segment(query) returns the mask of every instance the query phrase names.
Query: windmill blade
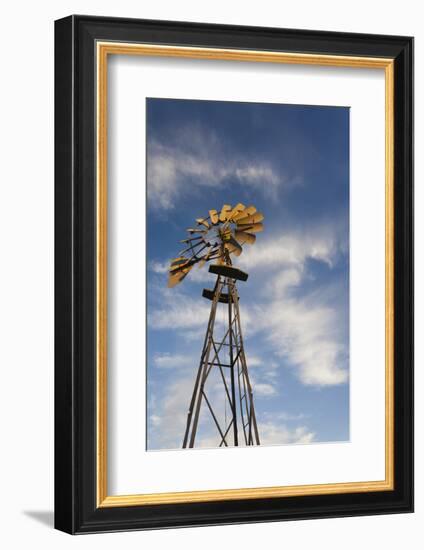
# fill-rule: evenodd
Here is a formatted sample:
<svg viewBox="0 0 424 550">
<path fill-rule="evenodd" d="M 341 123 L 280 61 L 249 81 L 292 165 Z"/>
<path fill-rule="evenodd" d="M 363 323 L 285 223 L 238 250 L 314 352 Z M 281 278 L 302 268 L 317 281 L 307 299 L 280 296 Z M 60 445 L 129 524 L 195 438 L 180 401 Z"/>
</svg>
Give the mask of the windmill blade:
<svg viewBox="0 0 424 550">
<path fill-rule="evenodd" d="M 192 234 L 193 233 L 200 233 L 205 234 L 206 232 L 206 230 L 197 228 L 187 228 L 187 230 L 186 231 Z"/>
<path fill-rule="evenodd" d="M 180 269 L 190 261 L 185 257 L 180 256 L 172 260 L 171 261 L 169 271 L 172 272 L 176 271 Z"/>
<path fill-rule="evenodd" d="M 253 224 L 241 224 L 237 226 L 238 231 L 253 233 L 262 232 L 263 230 L 263 224 L 261 223 L 255 223 Z"/>
<path fill-rule="evenodd" d="M 171 272 L 168 279 L 168 287 L 171 288 L 175 287 L 178 284 L 184 279 L 191 269 L 192 269 L 193 265 L 189 265 L 186 267 L 184 267 L 181 271 Z"/>
<path fill-rule="evenodd" d="M 237 221 L 242 218 L 255 213 L 256 212 L 256 208 L 254 206 L 250 206 L 244 209 L 244 210 L 233 217 L 233 221 Z"/>
<path fill-rule="evenodd" d="M 252 206 L 247 207 L 244 211 L 245 214 L 249 214 L 250 215 L 256 213 L 257 211 L 256 207 Z"/>
<path fill-rule="evenodd" d="M 235 238 L 239 243 L 241 245 L 246 244 L 244 243 L 250 244 L 254 244 L 256 240 L 256 236 L 252 234 L 242 231 L 235 231 Z"/>
<path fill-rule="evenodd" d="M 204 225 L 208 230 L 210 226 L 207 220 L 203 218 L 197 218 L 196 221 L 199 225 Z"/>
<path fill-rule="evenodd" d="M 182 280 L 181 275 L 180 273 L 170 273 L 167 284 L 168 288 L 172 288 L 176 286 Z"/>
<path fill-rule="evenodd" d="M 209 214 L 212 224 L 217 225 L 219 221 L 219 219 L 217 211 L 213 209 L 209 211 Z"/>
<path fill-rule="evenodd" d="M 236 256 L 240 256 L 242 252 L 243 251 L 230 243 L 226 243 L 225 246 L 225 247 L 228 251 Z"/>
<path fill-rule="evenodd" d="M 231 205 L 225 204 L 222 207 L 219 217 L 219 219 L 222 223 L 223 222 L 227 221 L 229 213 L 231 212 Z"/>
<path fill-rule="evenodd" d="M 242 253 L 242 248 L 240 244 L 232 237 L 225 244 L 225 248 L 227 248 L 228 249 L 230 253 L 234 253 L 237 257 L 238 256 Z"/>
<path fill-rule="evenodd" d="M 187 260 L 186 258 L 186 262 L 183 264 L 177 265 L 175 266 L 170 268 L 169 271 L 170 276 L 173 275 L 180 273 L 188 273 L 196 262 L 198 260 Z"/>
<path fill-rule="evenodd" d="M 238 218 L 237 221 L 237 225 L 242 224 L 253 223 L 257 223 L 263 221 L 264 217 L 263 213 L 257 212 L 254 214 L 250 215 L 246 215 L 246 217 Z"/>
<path fill-rule="evenodd" d="M 184 257 L 184 256 L 187 252 L 191 252 L 193 256 L 201 252 L 204 248 L 208 246 L 208 245 L 202 237 L 201 240 L 196 240 L 198 241 L 194 242 L 189 241 L 189 246 L 179 252 L 179 257 Z M 200 249 L 197 247 L 201 247 Z"/>
<path fill-rule="evenodd" d="M 245 209 L 245 205 L 241 204 L 243 203 L 238 203 L 231 211 L 228 216 L 227 219 L 232 221 L 236 215 L 243 211 Z"/>
<path fill-rule="evenodd" d="M 180 240 L 179 242 L 181 243 L 185 243 L 192 242 L 198 240 L 203 239 L 203 235 L 199 235 L 201 236 L 195 236 L 185 239 Z"/>
</svg>

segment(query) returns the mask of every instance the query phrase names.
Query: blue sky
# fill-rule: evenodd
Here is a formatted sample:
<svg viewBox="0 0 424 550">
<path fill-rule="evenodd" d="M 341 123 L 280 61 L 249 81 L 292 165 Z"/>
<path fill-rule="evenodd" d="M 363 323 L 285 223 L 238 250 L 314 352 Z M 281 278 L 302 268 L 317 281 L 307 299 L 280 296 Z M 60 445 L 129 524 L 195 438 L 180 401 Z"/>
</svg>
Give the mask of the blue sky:
<svg viewBox="0 0 424 550">
<path fill-rule="evenodd" d="M 193 226 L 195 218 L 205 216 L 210 208 L 220 209 L 223 204 L 252 204 L 264 214 L 264 232 L 258 234 L 255 246 L 246 246 L 235 264 L 249 273 L 248 282 L 239 284 L 240 305 L 248 367 L 253 386 L 256 412 L 262 444 L 292 444 L 349 440 L 349 108 L 332 107 L 159 99 L 147 99 L 147 250 L 148 272 L 147 297 L 148 308 L 147 351 L 147 449 L 181 448 L 187 410 L 197 369 L 211 302 L 202 298 L 202 288 L 213 286 L 214 278 L 207 270 L 194 268 L 180 285 L 172 289 L 167 288 L 167 266 L 181 248 L 179 240 L 186 237 L 186 228 Z M 198 443 L 204 446 L 214 445 L 214 435 L 202 419 Z"/>
</svg>

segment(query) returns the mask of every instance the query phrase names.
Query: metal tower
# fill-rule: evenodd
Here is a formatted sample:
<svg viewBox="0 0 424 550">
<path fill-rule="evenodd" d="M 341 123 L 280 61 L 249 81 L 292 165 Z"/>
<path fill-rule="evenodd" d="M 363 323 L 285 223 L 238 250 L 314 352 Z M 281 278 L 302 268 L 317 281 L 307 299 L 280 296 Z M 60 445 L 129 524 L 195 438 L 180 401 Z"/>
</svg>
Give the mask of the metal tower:
<svg viewBox="0 0 424 550">
<path fill-rule="evenodd" d="M 263 215 L 253 206 L 246 207 L 240 203 L 233 208 L 229 205 L 224 205 L 219 213 L 215 210 L 210 210 L 208 218 L 197 218 L 197 227 L 186 229 L 190 236 L 182 241 L 188 246 L 170 264 L 168 286 L 173 287 L 181 282 L 196 264 L 201 268 L 206 262 L 214 260 L 216 263 L 209 266 L 209 271 L 217 276 L 214 290 L 203 289 L 203 297 L 212 301 L 211 308 L 199 366 L 189 407 L 185 432 L 183 440 L 183 448 L 191 448 L 195 446 L 197 433 L 201 424 L 209 421 L 215 428 L 215 432 L 218 438 L 217 446 L 243 446 L 260 445 L 260 441 L 254 408 L 252 387 L 249 377 L 242 336 L 237 281 L 246 281 L 249 275 L 232 265 L 231 255 L 239 256 L 242 252 L 242 245 L 255 243 L 256 238 L 255 233 L 263 230 Z M 219 311 L 224 313 L 222 320 L 218 315 Z"/>
<path fill-rule="evenodd" d="M 241 328 L 239 302 L 236 280 L 247 280 L 247 274 L 229 265 L 211 265 L 209 271 L 218 275 L 214 290 L 204 290 L 202 295 L 212 301 L 211 309 L 201 356 L 200 363 L 189 408 L 185 433 L 183 443 L 183 448 L 194 447 L 202 404 L 207 409 L 219 434 L 220 440 L 219 446 L 259 445 L 260 443 L 253 401 L 253 394 L 248 372 Z M 212 369 L 219 369 L 222 386 L 222 390 L 229 407 L 229 417 L 222 421 L 208 398 L 208 378 Z M 222 336 L 217 339 L 215 325 L 219 303 L 227 309 L 227 321 Z"/>
</svg>

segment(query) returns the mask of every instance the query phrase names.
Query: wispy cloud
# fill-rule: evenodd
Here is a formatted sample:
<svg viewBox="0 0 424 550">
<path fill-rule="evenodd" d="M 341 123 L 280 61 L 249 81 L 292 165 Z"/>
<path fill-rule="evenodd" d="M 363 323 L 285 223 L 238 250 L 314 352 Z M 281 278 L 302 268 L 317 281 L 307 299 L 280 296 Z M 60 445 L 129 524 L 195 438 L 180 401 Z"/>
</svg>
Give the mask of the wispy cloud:
<svg viewBox="0 0 424 550">
<path fill-rule="evenodd" d="M 149 328 L 156 330 L 171 330 L 175 332 L 179 332 L 184 337 L 189 340 L 196 338 L 205 333 L 210 313 L 211 301 L 203 299 L 200 292 L 198 297 L 191 297 L 184 289 L 182 285 L 180 287 L 169 289 L 164 286 L 155 288 L 156 303 L 154 307 L 149 307 L 147 318 Z M 248 308 L 244 306 L 243 311 L 243 325 L 246 332 L 254 325 L 254 320 Z M 215 327 L 220 331 L 225 324 L 227 317 L 224 313 L 224 306 L 220 305 L 220 309 L 217 314 L 215 320 Z M 191 277 L 192 271 L 189 276 Z"/>
<path fill-rule="evenodd" d="M 155 260 L 151 260 L 149 263 L 149 270 L 155 273 L 159 274 L 163 274 L 168 273 L 169 267 L 169 261 L 167 262 L 160 262 Z"/>
<path fill-rule="evenodd" d="M 339 241 L 339 234 L 337 224 L 323 224 L 300 231 L 287 231 L 276 237 L 261 235 L 261 239 L 257 246 L 251 247 L 245 246 L 238 263 L 243 267 L 249 270 L 274 269 L 284 266 L 286 268 L 291 267 L 298 270 L 303 270 L 307 260 L 312 259 L 323 262 L 331 268 L 337 256 L 342 249 L 343 243 Z"/>
<path fill-rule="evenodd" d="M 158 330 L 171 329 L 176 331 L 199 328 L 204 332 L 210 311 L 210 309 L 205 301 L 194 299 L 178 289 L 168 289 L 164 288 L 157 291 L 157 296 L 159 299 L 159 304 L 155 307 L 150 308 L 148 315 L 148 324 L 150 328 Z"/>
<path fill-rule="evenodd" d="M 194 364 L 195 362 L 192 357 L 191 357 L 186 354 L 172 354 L 168 352 L 158 352 L 153 355 L 153 365 L 158 368 L 163 368 L 167 369 L 172 368 L 185 368 Z"/>
<path fill-rule="evenodd" d="M 255 382 L 257 383 L 253 383 L 254 391 L 255 396 L 260 396 L 267 397 L 276 395 L 277 393 L 275 386 L 269 383 L 265 383 Z"/>
<path fill-rule="evenodd" d="M 314 294 L 302 292 L 295 294 L 309 277 L 307 262 L 311 259 L 325 263 L 330 271 L 343 251 L 343 243 L 338 242 L 337 226 L 325 226 L 313 228 L 307 232 L 286 234 L 275 241 L 268 239 L 252 253 L 248 250 L 240 258 L 240 263 L 251 271 L 263 271 L 257 275 L 263 277 L 263 296 L 261 301 L 257 301 L 252 315 L 255 319 L 255 329 L 263 332 L 276 355 L 295 368 L 298 377 L 305 385 L 328 386 L 346 383 L 348 376 L 346 343 L 340 327 L 343 323 L 344 311 L 327 303 L 327 297 L 331 293 L 328 287 L 321 294 L 315 290 Z"/>
<path fill-rule="evenodd" d="M 300 420 L 304 421 L 310 417 L 302 413 L 290 413 L 283 411 L 275 412 L 271 412 L 265 411 L 261 413 L 261 420 L 266 423 L 271 422 L 283 422 L 300 421 Z"/>
<path fill-rule="evenodd" d="M 270 422 L 258 424 L 258 429 L 260 436 L 260 441 L 261 445 L 276 445 L 299 444 L 308 444 L 313 442 L 315 438 L 315 433 L 311 431 L 305 426 L 300 426 L 293 428 L 291 428 L 283 424 L 278 424 Z M 208 435 L 205 434 L 196 439 L 196 446 L 202 448 L 215 448 L 219 445 L 220 441 L 219 435 L 212 434 Z"/>
<path fill-rule="evenodd" d="M 259 357 L 255 355 L 249 354 L 248 360 L 248 364 L 249 368 L 262 367 L 264 366 L 264 364 L 263 360 Z"/>
<path fill-rule="evenodd" d="M 313 442 L 315 437 L 315 433 L 311 431 L 304 425 L 293 428 L 289 428 L 284 424 L 272 422 L 258 423 L 258 428 L 261 440 L 261 445 L 303 444 L 307 444 Z"/>
<path fill-rule="evenodd" d="M 149 204 L 152 208 L 170 210 L 175 207 L 177 200 L 199 188 L 218 187 L 223 186 L 230 181 L 234 184 L 239 184 L 245 188 L 249 187 L 261 193 L 266 197 L 275 199 L 280 188 L 301 184 L 300 177 L 289 178 L 267 160 L 260 157 L 256 159 L 242 155 L 232 150 L 230 144 L 224 144 L 211 132 L 206 133 L 197 126 L 176 129 L 172 139 L 163 142 L 153 139 L 149 142 L 147 154 L 147 183 Z"/>
<path fill-rule="evenodd" d="M 183 439 L 189 401 L 193 388 L 193 381 L 191 376 L 184 375 L 172 380 L 172 382 L 168 383 L 164 394 L 161 398 L 156 400 L 156 405 L 154 413 L 154 419 L 150 418 L 148 434 L 148 449 L 172 449 L 181 448 Z"/>
<path fill-rule="evenodd" d="M 307 301 L 283 298 L 268 305 L 258 320 L 267 335 L 266 337 L 277 355 L 283 358 L 294 367 L 301 382 L 307 385 L 326 386 L 337 385 L 346 382 L 348 377 L 347 362 L 347 351 L 339 333 L 339 317 L 333 308 L 308 303 Z"/>
<path fill-rule="evenodd" d="M 166 386 L 164 394 L 161 399 L 158 399 L 154 414 L 149 416 L 149 449 L 176 449 L 181 448 L 186 424 L 188 403 L 193 387 L 193 378 L 187 375 L 176 380 Z M 262 445 L 304 444 L 314 442 L 315 434 L 305 424 L 305 418 L 300 416 L 296 418 L 292 416 L 283 417 L 276 415 L 273 420 L 265 415 L 263 419 L 258 421 L 258 427 Z M 220 436 L 208 412 L 204 406 L 202 413 L 196 438 L 196 447 L 207 448 L 217 447 L 221 441 Z M 209 399 L 214 400 L 219 394 L 219 388 L 217 384 L 209 390 Z M 292 425 L 288 426 L 284 420 L 290 420 Z M 296 425 L 296 420 L 301 422 Z"/>
</svg>

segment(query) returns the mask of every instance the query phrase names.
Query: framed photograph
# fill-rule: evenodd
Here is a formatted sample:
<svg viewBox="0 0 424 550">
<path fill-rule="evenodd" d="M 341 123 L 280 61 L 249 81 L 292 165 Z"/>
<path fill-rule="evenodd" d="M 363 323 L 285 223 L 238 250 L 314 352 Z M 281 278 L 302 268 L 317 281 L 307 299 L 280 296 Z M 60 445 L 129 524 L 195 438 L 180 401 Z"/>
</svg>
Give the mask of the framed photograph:
<svg viewBox="0 0 424 550">
<path fill-rule="evenodd" d="M 126 530 L 405 512 L 413 511 L 413 204 L 413 38 L 405 37 L 72 16 L 55 23 L 55 236 L 56 319 L 55 332 L 55 527 L 71 534 Z"/>
</svg>

